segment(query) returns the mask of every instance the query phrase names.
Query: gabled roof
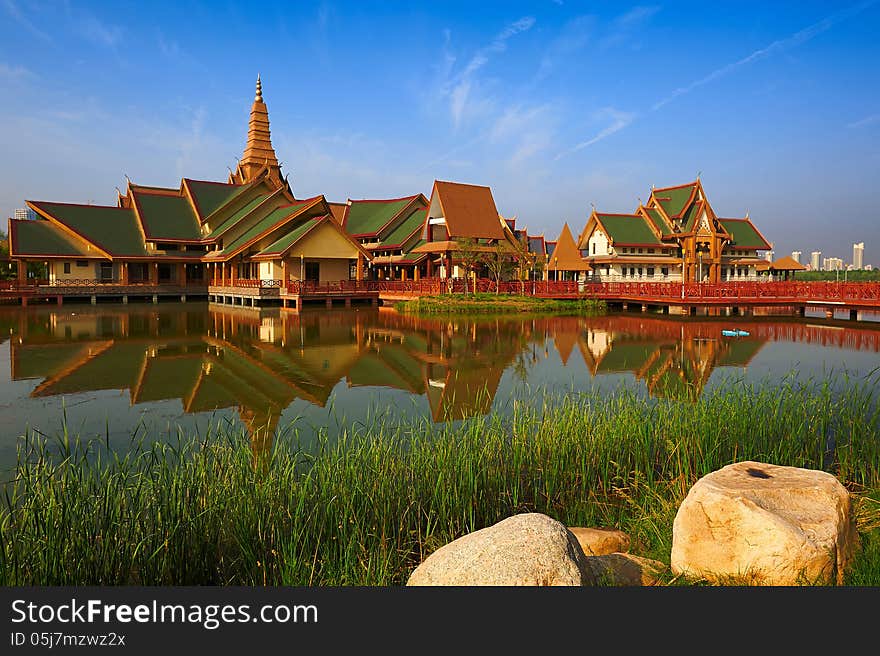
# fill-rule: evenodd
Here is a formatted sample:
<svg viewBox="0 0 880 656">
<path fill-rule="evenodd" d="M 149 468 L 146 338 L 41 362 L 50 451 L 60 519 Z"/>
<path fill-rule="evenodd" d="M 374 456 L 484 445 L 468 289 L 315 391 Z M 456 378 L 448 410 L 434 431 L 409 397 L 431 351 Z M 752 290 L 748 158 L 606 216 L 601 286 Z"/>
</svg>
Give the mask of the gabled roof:
<svg viewBox="0 0 880 656">
<path fill-rule="evenodd" d="M 652 190 L 652 196 L 662 208 L 669 218 L 681 218 L 683 212 L 696 197 L 699 185 L 699 181 L 695 181 L 687 184 L 664 188 L 656 188 Z"/>
<path fill-rule="evenodd" d="M 193 202 L 199 221 L 202 221 L 220 207 L 224 205 L 249 186 L 244 185 L 195 180 L 182 178 L 182 186 L 188 190 Z"/>
<path fill-rule="evenodd" d="M 57 223 L 66 229 L 95 246 L 110 257 L 129 256 L 143 256 L 147 255 L 139 223 L 133 209 L 107 206 L 88 205 L 35 201 L 25 202 L 39 214 Z"/>
<path fill-rule="evenodd" d="M 468 237 L 504 240 L 504 234 L 496 205 L 490 187 L 445 181 L 435 180 L 432 195 L 437 195 L 446 223 L 448 233 L 451 238 Z"/>
<path fill-rule="evenodd" d="M 412 196 L 394 199 L 372 199 L 350 200 L 342 223 L 347 233 L 355 237 L 363 237 L 376 235 L 384 228 L 389 225 L 394 218 L 419 196 L 418 194 Z"/>
<path fill-rule="evenodd" d="M 594 216 L 614 245 L 635 245 L 662 246 L 661 242 L 649 225 L 647 219 L 639 214 L 615 214 L 594 212 Z"/>
<path fill-rule="evenodd" d="M 553 250 L 549 257 L 549 261 L 552 265 L 554 270 L 573 271 L 588 271 L 591 267 L 582 258 L 568 226 L 567 221 L 563 226 L 562 230 Z"/>
<path fill-rule="evenodd" d="M 9 219 L 9 247 L 11 256 L 25 256 L 29 255 L 50 256 L 64 256 L 81 258 L 103 256 L 96 250 L 87 250 L 86 244 L 70 235 L 57 225 L 47 220 L 25 220 Z"/>
<path fill-rule="evenodd" d="M 772 262 L 769 267 L 771 270 L 784 271 L 795 271 L 806 270 L 806 266 L 799 263 L 790 256 L 785 256 Z"/>
<path fill-rule="evenodd" d="M 382 246 L 387 248 L 402 247 L 417 233 L 418 233 L 424 222 L 425 214 L 425 208 L 419 206 L 412 209 L 404 219 L 389 233 L 382 240 Z"/>
<path fill-rule="evenodd" d="M 542 234 L 537 236 L 528 236 L 528 252 L 535 254 L 546 255 L 547 253 L 544 236 Z"/>
<path fill-rule="evenodd" d="M 253 211 L 270 197 L 274 192 L 260 194 L 247 203 L 214 229 L 207 237 L 209 239 L 216 239 L 220 237 L 237 224 L 245 217 Z"/>
<path fill-rule="evenodd" d="M 274 230 L 289 222 L 306 210 L 322 201 L 323 197 L 319 196 L 314 198 L 283 205 L 271 211 L 261 219 L 253 224 L 239 236 L 223 247 L 222 251 L 209 253 L 209 256 L 227 259 L 233 256 L 265 235 L 269 234 Z"/>
<path fill-rule="evenodd" d="M 672 227 L 661 212 L 655 208 L 651 207 L 641 206 L 639 209 L 643 214 L 654 226 L 656 230 L 661 236 L 661 238 L 672 236 L 674 232 Z"/>
<path fill-rule="evenodd" d="M 719 218 L 719 221 L 727 232 L 731 235 L 733 243 L 731 245 L 736 248 L 754 249 L 761 250 L 769 250 L 771 247 L 769 243 L 751 222 L 748 218 L 739 219 L 725 218 Z"/>
<path fill-rule="evenodd" d="M 331 202 L 327 202 L 328 206 L 330 207 L 332 216 L 335 221 L 341 225 L 343 224 L 344 220 L 345 213 L 347 209 L 348 205 L 347 203 Z"/>
<path fill-rule="evenodd" d="M 201 237 L 198 218 L 194 213 L 189 201 L 175 190 L 173 194 L 154 191 L 148 188 L 130 185 L 129 190 L 134 210 L 140 221 L 145 239 L 150 240 L 199 241 Z"/>
</svg>

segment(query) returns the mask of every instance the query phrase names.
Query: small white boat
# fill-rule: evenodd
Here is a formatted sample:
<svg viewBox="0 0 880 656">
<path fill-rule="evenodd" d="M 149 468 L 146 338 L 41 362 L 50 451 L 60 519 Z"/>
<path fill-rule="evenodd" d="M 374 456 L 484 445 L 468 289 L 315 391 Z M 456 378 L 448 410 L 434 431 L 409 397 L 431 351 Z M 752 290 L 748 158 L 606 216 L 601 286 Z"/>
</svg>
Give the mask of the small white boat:
<svg viewBox="0 0 880 656">
<path fill-rule="evenodd" d="M 732 337 L 749 336 L 750 332 L 743 330 L 731 330 L 725 329 L 721 331 L 724 336 Z"/>
</svg>

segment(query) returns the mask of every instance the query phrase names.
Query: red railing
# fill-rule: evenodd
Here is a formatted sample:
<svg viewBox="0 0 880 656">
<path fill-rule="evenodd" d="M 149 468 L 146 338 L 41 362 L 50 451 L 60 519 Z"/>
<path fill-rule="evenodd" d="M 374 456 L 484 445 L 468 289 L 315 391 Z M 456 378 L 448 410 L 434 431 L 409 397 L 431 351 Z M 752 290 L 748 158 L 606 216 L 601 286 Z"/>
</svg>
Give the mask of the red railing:
<svg viewBox="0 0 880 656">
<path fill-rule="evenodd" d="M 248 288 L 273 289 L 277 289 L 282 287 L 283 281 L 279 279 L 237 279 L 224 284 L 219 282 L 216 286 Z"/>
<path fill-rule="evenodd" d="M 804 302 L 809 301 L 848 302 L 880 303 L 880 283 L 873 282 L 859 283 L 841 283 L 821 281 L 811 282 L 782 281 L 778 282 L 747 281 L 724 283 L 664 283 L 642 282 L 615 282 L 587 284 L 586 295 L 603 299 L 623 298 L 698 301 L 702 300 L 781 301 Z"/>
<path fill-rule="evenodd" d="M 287 283 L 287 293 L 294 295 L 321 294 L 344 294 L 372 292 L 379 291 L 378 285 L 383 281 L 360 281 L 348 280 L 317 282 L 318 281 L 302 281 L 294 280 Z"/>
</svg>

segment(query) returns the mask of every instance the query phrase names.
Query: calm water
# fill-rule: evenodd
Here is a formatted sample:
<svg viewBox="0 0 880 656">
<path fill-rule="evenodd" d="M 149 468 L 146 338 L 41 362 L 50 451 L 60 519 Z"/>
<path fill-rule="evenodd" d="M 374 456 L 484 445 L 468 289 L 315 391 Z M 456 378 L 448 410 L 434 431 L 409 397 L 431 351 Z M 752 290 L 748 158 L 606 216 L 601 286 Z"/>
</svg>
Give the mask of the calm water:
<svg viewBox="0 0 880 656">
<path fill-rule="evenodd" d="M 294 427 L 305 436 L 325 427 L 332 434 L 341 426 L 383 418 L 424 417 L 436 422 L 452 421 L 509 407 L 513 399 L 539 403 L 544 396 L 574 390 L 596 390 L 609 393 L 623 385 L 652 396 L 692 401 L 726 377 L 776 381 L 796 370 L 798 377 L 819 379 L 844 373 L 852 377 L 866 376 L 880 367 L 880 324 L 831 321 L 821 318 L 674 318 L 636 313 L 590 318 L 509 319 L 486 321 L 419 319 L 402 316 L 389 309 L 311 310 L 300 315 L 278 309 L 237 309 L 197 303 L 150 305 L 74 305 L 0 309 L 0 467 L 5 469 L 15 463 L 17 441 L 30 429 L 57 435 L 65 417 L 70 431 L 88 437 L 107 436 L 115 447 L 125 446 L 139 426 L 155 439 L 165 439 L 180 428 L 201 434 L 220 421 L 247 428 L 255 438 Z M 749 337 L 724 338 L 720 330 L 733 327 L 749 331 Z"/>
</svg>

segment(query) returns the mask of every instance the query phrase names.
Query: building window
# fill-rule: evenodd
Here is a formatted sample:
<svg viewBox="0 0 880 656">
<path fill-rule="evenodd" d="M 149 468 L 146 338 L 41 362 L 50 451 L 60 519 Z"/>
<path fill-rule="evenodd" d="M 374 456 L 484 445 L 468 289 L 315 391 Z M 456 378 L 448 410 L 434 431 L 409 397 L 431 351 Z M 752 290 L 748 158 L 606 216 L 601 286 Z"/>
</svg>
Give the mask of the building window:
<svg viewBox="0 0 880 656">
<path fill-rule="evenodd" d="M 70 262 L 64 262 L 63 265 L 63 273 L 66 274 L 70 274 L 71 272 L 71 267 Z"/>
<path fill-rule="evenodd" d="M 642 254 L 643 253 L 643 249 L 642 248 L 638 248 L 638 254 Z"/>
<path fill-rule="evenodd" d="M 630 275 L 631 277 L 635 277 L 635 269 L 634 267 L 630 267 Z"/>
<path fill-rule="evenodd" d="M 349 280 L 356 280 L 357 276 L 357 260 L 350 260 L 349 267 Z"/>
<path fill-rule="evenodd" d="M 592 254 L 595 255 L 596 253 L 596 244 L 597 243 L 593 242 L 591 248 L 592 246 Z"/>
<path fill-rule="evenodd" d="M 148 263 L 131 263 L 128 265 L 129 275 L 129 282 L 146 282 L 148 279 Z"/>
<path fill-rule="evenodd" d="M 305 262 L 304 269 L 305 281 L 311 281 L 318 282 L 320 278 L 319 262 Z"/>
<path fill-rule="evenodd" d="M 647 272 L 647 276 L 652 277 L 655 275 L 655 271 L 654 267 L 648 267 L 646 271 Z"/>
<path fill-rule="evenodd" d="M 158 278 L 159 282 L 170 282 L 172 279 L 173 271 L 171 263 L 160 263 L 158 266 Z"/>
<path fill-rule="evenodd" d="M 103 282 L 107 282 L 113 280 L 113 267 L 112 263 L 108 262 L 101 262 L 100 267 L 100 280 Z"/>
<path fill-rule="evenodd" d="M 668 276 L 668 267 L 661 267 L 661 275 L 665 277 Z"/>
<path fill-rule="evenodd" d="M 655 253 L 655 249 L 651 248 L 646 251 L 650 254 L 654 254 Z"/>
<path fill-rule="evenodd" d="M 84 268 L 88 266 L 88 261 L 86 260 L 77 260 L 75 265 L 79 268 Z"/>
<path fill-rule="evenodd" d="M 638 276 L 641 277 L 643 274 L 643 269 L 642 267 L 638 267 L 637 272 L 638 272 Z"/>
</svg>

